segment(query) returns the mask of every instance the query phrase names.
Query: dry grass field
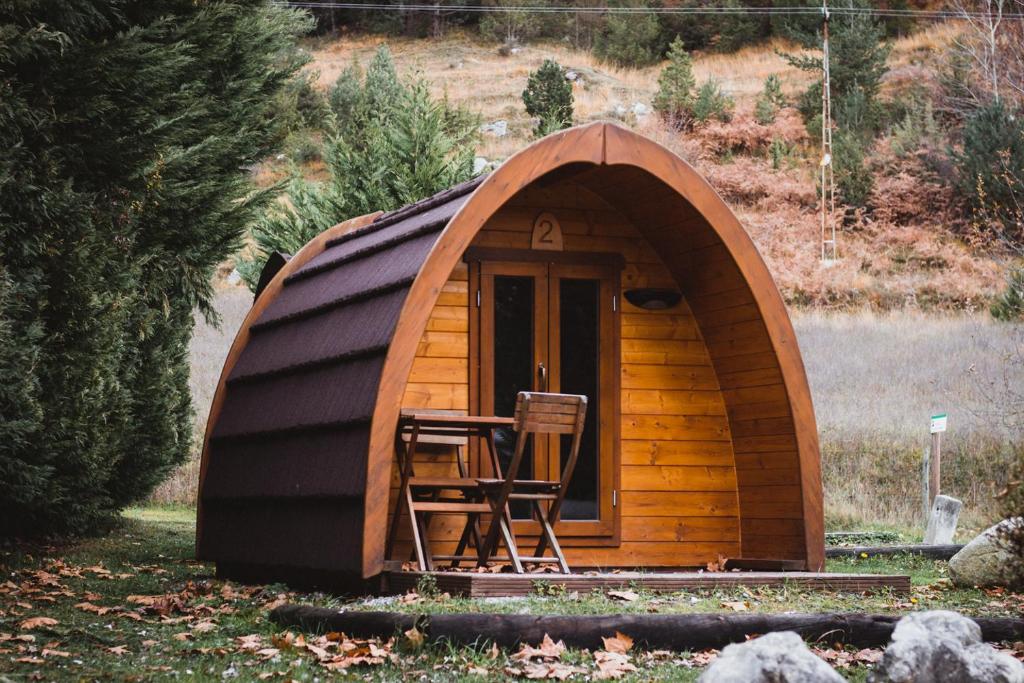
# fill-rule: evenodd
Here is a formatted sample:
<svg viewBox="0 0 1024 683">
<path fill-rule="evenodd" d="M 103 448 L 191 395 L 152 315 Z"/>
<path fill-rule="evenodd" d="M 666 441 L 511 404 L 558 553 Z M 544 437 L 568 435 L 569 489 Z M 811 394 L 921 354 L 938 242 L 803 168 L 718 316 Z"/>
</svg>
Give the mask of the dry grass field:
<svg viewBox="0 0 1024 683">
<path fill-rule="evenodd" d="M 975 530 L 995 517 L 993 496 L 1005 483 L 1012 442 L 1024 436 L 1024 425 L 1009 423 L 1007 406 L 1020 400 L 1019 387 L 1024 385 L 1024 326 L 996 323 L 985 315 L 931 315 L 909 312 L 883 314 L 794 312 L 794 322 L 806 363 L 821 436 L 828 523 L 831 528 L 850 529 L 870 524 L 911 530 L 920 523 L 920 452 L 928 442 L 928 417 L 935 412 L 948 411 L 951 420 L 944 447 L 943 490 L 965 500 L 963 527 Z M 216 301 L 224 323 L 218 331 L 200 320 L 192 346 L 192 387 L 196 412 L 196 452 L 200 444 L 205 419 L 227 350 L 250 305 L 252 296 L 245 288 L 223 286 Z M 153 503 L 195 504 L 199 468 L 195 456 L 153 495 Z"/>
<path fill-rule="evenodd" d="M 490 159 L 502 159 L 522 148 L 531 137 L 532 124 L 524 111 L 521 96 L 529 74 L 549 58 L 580 74 L 583 82 L 574 88 L 576 122 L 621 118 L 616 112 L 617 105 L 629 108 L 637 102 L 650 106 L 662 64 L 640 69 L 619 68 L 599 61 L 592 53 L 556 43 L 528 44 L 516 54 L 502 57 L 496 44 L 485 42 L 475 35 L 453 32 L 441 41 L 367 35 L 309 39 L 306 47 L 314 59 L 308 68 L 318 73 L 320 87 L 329 88 L 346 67 L 356 60 L 365 68 L 380 45 L 387 43 L 401 75 L 426 77 L 436 94 L 479 114 L 486 123 L 502 119 L 508 121 L 510 134 L 501 138 L 485 135 L 478 153 Z M 780 77 L 785 94 L 794 95 L 810 82 L 810 75 L 789 65 L 779 52 L 800 52 L 793 46 L 778 41 L 765 45 L 749 47 L 730 54 L 709 53 L 695 55 L 694 74 L 698 82 L 713 77 L 740 106 L 751 106 L 769 74 Z M 940 25 L 895 41 L 890 62 L 894 72 L 927 59 L 948 42 L 953 34 L 949 25 Z"/>
</svg>

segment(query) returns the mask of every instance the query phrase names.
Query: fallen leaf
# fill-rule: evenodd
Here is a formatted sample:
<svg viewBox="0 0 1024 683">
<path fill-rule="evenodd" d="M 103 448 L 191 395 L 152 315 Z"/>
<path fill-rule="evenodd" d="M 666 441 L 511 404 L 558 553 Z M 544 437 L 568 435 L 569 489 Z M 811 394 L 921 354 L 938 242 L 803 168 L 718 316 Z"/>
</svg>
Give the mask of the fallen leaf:
<svg viewBox="0 0 1024 683">
<path fill-rule="evenodd" d="M 192 631 L 199 633 L 206 633 L 214 630 L 217 628 L 217 624 L 211 621 L 201 621 L 191 626 Z"/>
<path fill-rule="evenodd" d="M 481 676 L 485 677 L 489 675 L 489 669 L 482 667 L 473 665 L 467 666 L 466 672 L 468 675 L 475 676 Z"/>
<path fill-rule="evenodd" d="M 37 665 L 46 663 L 44 662 L 46 661 L 39 657 L 29 656 L 26 656 L 15 659 L 16 663 L 24 663 Z"/>
<path fill-rule="evenodd" d="M 180 632 L 172 635 L 172 639 L 179 641 L 186 641 L 190 640 L 194 638 L 193 634 L 189 632 Z"/>
<path fill-rule="evenodd" d="M 42 627 L 55 626 L 60 622 L 53 618 L 42 616 L 26 619 L 19 623 L 19 628 L 22 630 L 30 630 Z"/>
<path fill-rule="evenodd" d="M 43 648 L 41 652 L 43 657 L 52 656 L 64 658 L 70 657 L 71 653 L 54 649 L 47 648 Z"/>
<path fill-rule="evenodd" d="M 593 679 L 598 680 L 617 679 L 628 673 L 637 671 L 637 667 L 631 663 L 629 656 L 623 653 L 610 652 L 606 651 L 598 651 L 594 653 L 594 660 L 598 668 L 598 672 L 594 674 Z"/>
<path fill-rule="evenodd" d="M 488 653 L 488 658 L 495 661 L 500 654 L 500 650 L 496 643 L 492 643 L 492 645 Z"/>
<path fill-rule="evenodd" d="M 734 611 L 747 611 L 749 607 L 749 603 L 742 601 L 728 601 L 722 603 L 722 607 L 730 609 Z"/>
<path fill-rule="evenodd" d="M 113 654 L 119 656 L 127 654 L 130 654 L 129 650 L 127 645 L 119 645 L 106 648 L 105 649 L 108 653 Z"/>
<path fill-rule="evenodd" d="M 425 641 L 425 635 L 414 626 L 412 628 L 404 632 L 405 637 L 412 648 L 417 650 L 421 648 Z"/>
<path fill-rule="evenodd" d="M 606 594 L 610 599 L 628 602 L 639 600 L 639 594 L 631 590 L 611 590 Z"/>
<path fill-rule="evenodd" d="M 608 637 L 601 637 L 606 651 L 614 653 L 624 654 L 630 650 L 634 642 L 632 638 L 617 631 L 616 630 L 615 636 L 610 638 Z"/>
<path fill-rule="evenodd" d="M 520 651 L 511 656 L 511 660 L 519 662 L 529 661 L 535 658 L 539 658 L 548 660 L 560 658 L 565 649 L 565 645 L 562 641 L 554 642 L 546 633 L 540 646 L 536 648 L 524 643 L 521 647 Z"/>
<path fill-rule="evenodd" d="M 75 608 L 100 615 L 103 615 L 111 611 L 111 608 L 98 606 L 89 602 L 82 602 L 74 605 Z"/>
<path fill-rule="evenodd" d="M 262 646 L 262 636 L 258 634 L 251 634 L 249 635 L 236 637 L 235 640 L 239 645 L 239 649 L 245 651 L 254 651 L 260 649 Z"/>
</svg>

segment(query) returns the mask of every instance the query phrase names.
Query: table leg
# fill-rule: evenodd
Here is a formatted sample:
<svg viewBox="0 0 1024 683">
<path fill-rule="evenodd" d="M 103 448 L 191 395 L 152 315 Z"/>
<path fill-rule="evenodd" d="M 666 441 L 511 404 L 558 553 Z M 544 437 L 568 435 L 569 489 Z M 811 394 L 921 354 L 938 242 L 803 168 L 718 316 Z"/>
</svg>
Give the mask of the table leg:
<svg viewBox="0 0 1024 683">
<path fill-rule="evenodd" d="M 419 427 L 414 425 L 410 438 L 409 446 L 405 446 L 402 441 L 400 429 L 396 435 L 395 453 L 399 461 L 400 475 L 400 485 L 393 516 L 390 526 L 386 543 L 385 554 L 385 559 L 392 559 L 394 545 L 397 540 L 397 534 L 403 501 L 407 498 L 408 484 L 409 479 L 413 474 L 413 460 Z M 408 507 L 408 512 L 415 528 L 415 518 L 412 508 Z"/>
</svg>

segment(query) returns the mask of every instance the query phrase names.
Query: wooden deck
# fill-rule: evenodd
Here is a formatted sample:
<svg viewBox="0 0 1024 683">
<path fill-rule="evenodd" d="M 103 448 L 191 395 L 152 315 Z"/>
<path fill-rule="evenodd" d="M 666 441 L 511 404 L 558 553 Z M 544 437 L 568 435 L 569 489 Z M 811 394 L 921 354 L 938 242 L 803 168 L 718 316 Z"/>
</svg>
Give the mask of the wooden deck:
<svg viewBox="0 0 1024 683">
<path fill-rule="evenodd" d="M 386 573 L 386 591 L 393 593 L 401 593 L 415 588 L 425 573 L 433 576 L 439 590 L 455 595 L 471 597 L 524 596 L 535 593 L 539 584 L 561 586 L 570 591 L 588 591 L 596 589 L 640 588 L 651 591 L 674 591 L 738 587 L 771 586 L 842 592 L 860 592 L 888 590 L 898 593 L 910 593 L 910 576 L 842 573 L 746 571 L 732 572 L 640 572 L 557 574 L 547 573 L 525 574 L 497 573 L 390 571 Z"/>
</svg>

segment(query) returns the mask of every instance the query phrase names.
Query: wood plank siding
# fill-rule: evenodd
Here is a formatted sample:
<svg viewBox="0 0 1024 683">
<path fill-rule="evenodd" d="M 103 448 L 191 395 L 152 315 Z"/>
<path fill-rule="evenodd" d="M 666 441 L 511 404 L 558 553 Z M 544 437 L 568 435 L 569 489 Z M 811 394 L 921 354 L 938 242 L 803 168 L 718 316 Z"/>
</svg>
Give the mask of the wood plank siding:
<svg viewBox="0 0 1024 683">
<path fill-rule="evenodd" d="M 686 301 L 668 311 L 646 311 L 623 301 L 620 318 L 621 354 L 619 486 L 617 497 L 620 519 L 620 545 L 589 547 L 584 539 L 567 539 L 567 558 L 574 566 L 702 566 L 720 555 L 740 556 L 740 525 L 736 470 L 727 405 L 701 331 Z M 577 183 L 567 182 L 546 188 L 528 187 L 490 218 L 471 244 L 476 248 L 530 249 L 532 223 L 540 211 L 552 211 L 562 226 L 565 252 L 599 252 L 620 254 L 625 260 L 620 287 L 679 287 L 667 265 L 633 222 L 595 193 Z M 467 266 L 461 262 L 451 274 L 433 310 L 418 346 L 402 407 L 476 412 L 471 402 L 469 318 L 473 313 Z M 453 473 L 450 453 L 431 453 L 420 456 L 417 472 L 444 475 Z M 430 530 L 435 543 L 453 542 L 461 530 L 461 518 L 435 519 Z M 392 479 L 392 510 L 398 482 L 396 472 Z M 408 544 L 395 557 L 406 557 Z"/>
</svg>

